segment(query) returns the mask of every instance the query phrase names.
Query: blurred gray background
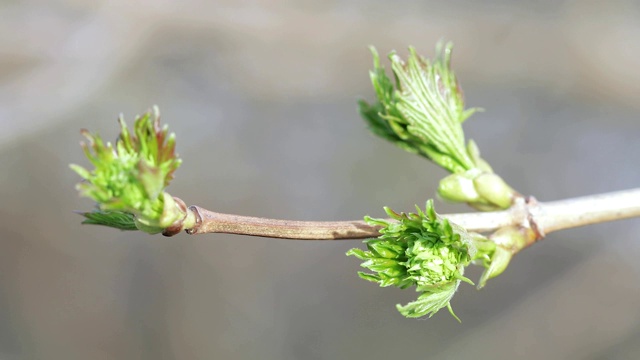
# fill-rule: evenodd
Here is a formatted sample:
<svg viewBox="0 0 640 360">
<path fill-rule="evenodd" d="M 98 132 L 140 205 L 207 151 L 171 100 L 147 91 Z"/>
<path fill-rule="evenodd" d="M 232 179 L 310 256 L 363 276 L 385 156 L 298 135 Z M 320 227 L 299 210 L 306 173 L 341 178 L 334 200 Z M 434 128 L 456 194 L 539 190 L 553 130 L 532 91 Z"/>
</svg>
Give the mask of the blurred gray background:
<svg viewBox="0 0 640 360">
<path fill-rule="evenodd" d="M 406 320 L 393 307 L 416 297 L 412 290 L 383 289 L 358 278 L 359 261 L 343 254 L 360 241 L 303 242 L 221 235 L 161 237 L 82 225 L 73 210 L 90 210 L 94 204 L 77 196 L 73 186 L 79 179 L 68 167 L 69 163 L 87 164 L 78 145 L 80 128 L 87 128 L 113 140 L 117 134 L 116 116 L 122 112 L 129 121 L 156 103 L 178 139 L 178 150 L 184 162 L 168 191 L 188 202 L 217 211 L 278 218 L 317 220 L 359 219 L 366 214 L 382 216 L 383 205 L 406 211 L 430 198 L 444 171 L 369 134 L 356 111 L 357 98 L 373 99 L 368 75 L 372 60 L 366 46 L 374 45 L 383 53 L 413 45 L 430 57 L 439 38 L 455 42 L 454 63 L 469 105 L 486 108 L 465 124 L 467 135 L 478 143 L 485 157 L 514 188 L 545 201 L 639 186 L 640 128 L 640 5 L 633 1 L 286 1 L 125 1 L 36 0 L 0 2 L 0 359 L 386 359 L 391 358 L 478 359 L 640 359 L 640 220 L 630 220 L 559 232 L 517 256 L 506 272 L 481 291 L 463 285 L 452 303 L 463 324 L 458 324 L 445 310 L 428 320 Z M 439 212 L 466 211 L 466 207 L 437 204 Z M 469 275 L 476 280 L 481 271 L 473 269 Z"/>
</svg>

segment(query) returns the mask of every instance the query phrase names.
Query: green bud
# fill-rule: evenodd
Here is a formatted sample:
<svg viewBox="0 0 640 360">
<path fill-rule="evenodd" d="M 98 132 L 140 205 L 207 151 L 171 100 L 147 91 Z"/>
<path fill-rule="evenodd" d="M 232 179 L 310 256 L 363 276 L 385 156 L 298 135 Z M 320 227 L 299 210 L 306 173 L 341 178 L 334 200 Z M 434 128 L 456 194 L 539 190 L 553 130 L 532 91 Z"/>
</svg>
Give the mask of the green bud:
<svg viewBox="0 0 640 360">
<path fill-rule="evenodd" d="M 532 239 L 535 239 L 535 235 L 531 229 L 519 227 L 520 226 L 509 226 L 498 229 L 490 236 L 490 240 L 494 242 L 498 246 L 505 248 L 515 254 L 530 244 Z"/>
<path fill-rule="evenodd" d="M 439 183 L 437 191 L 438 195 L 444 200 L 454 202 L 461 202 L 472 203 L 480 201 L 480 195 L 475 188 L 474 181 L 470 178 L 461 174 L 451 174 L 442 179 Z"/>
<path fill-rule="evenodd" d="M 503 179 L 497 175 L 492 173 L 484 173 L 474 178 L 473 182 L 475 189 L 482 199 L 491 204 L 495 205 L 501 209 L 506 209 L 510 207 L 515 193 L 513 189 L 505 183 Z"/>
<path fill-rule="evenodd" d="M 438 189 L 438 194 L 443 200 L 455 202 L 464 202 L 482 211 L 493 211 L 510 207 L 515 191 L 511 188 L 497 175 L 475 168 L 460 174 L 451 174 L 440 181 Z"/>
</svg>

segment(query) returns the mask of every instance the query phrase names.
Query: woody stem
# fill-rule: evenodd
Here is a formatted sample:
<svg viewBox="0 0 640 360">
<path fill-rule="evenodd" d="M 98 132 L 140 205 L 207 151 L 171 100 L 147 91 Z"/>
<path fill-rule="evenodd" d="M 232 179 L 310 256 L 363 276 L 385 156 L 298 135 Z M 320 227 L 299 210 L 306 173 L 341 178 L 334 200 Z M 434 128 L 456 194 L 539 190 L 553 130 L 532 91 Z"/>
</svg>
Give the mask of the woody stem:
<svg viewBox="0 0 640 360">
<path fill-rule="evenodd" d="M 592 224 L 640 216 L 640 188 L 616 192 L 555 201 L 538 203 L 532 198 L 515 202 L 509 210 L 492 212 L 447 214 L 441 216 L 471 232 L 488 232 L 507 226 L 520 226 L 534 229 L 540 237 L 555 231 Z M 224 233 L 296 240 L 326 240 L 359 239 L 379 236 L 379 227 L 369 225 L 362 220 L 346 221 L 305 221 L 283 220 L 235 215 L 213 212 L 197 206 L 192 206 L 188 209 L 196 217 L 195 226 L 186 230 L 190 234 Z"/>
</svg>

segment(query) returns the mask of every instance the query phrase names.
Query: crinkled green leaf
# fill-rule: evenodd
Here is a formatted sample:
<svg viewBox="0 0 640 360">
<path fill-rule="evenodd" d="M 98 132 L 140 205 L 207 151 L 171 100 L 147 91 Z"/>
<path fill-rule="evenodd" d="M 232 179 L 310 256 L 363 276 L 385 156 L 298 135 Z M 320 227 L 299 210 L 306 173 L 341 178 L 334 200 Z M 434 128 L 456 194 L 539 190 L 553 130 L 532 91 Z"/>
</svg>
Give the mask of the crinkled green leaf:
<svg viewBox="0 0 640 360">
<path fill-rule="evenodd" d="M 408 318 L 417 318 L 425 316 L 433 316 L 436 312 L 445 307 L 448 307 L 451 314 L 456 320 L 461 321 L 454 313 L 450 305 L 450 302 L 456 291 L 460 281 L 455 281 L 438 288 L 434 288 L 433 291 L 426 291 L 421 294 L 416 301 L 411 302 L 405 305 L 396 304 L 396 307 L 402 315 Z"/>
</svg>

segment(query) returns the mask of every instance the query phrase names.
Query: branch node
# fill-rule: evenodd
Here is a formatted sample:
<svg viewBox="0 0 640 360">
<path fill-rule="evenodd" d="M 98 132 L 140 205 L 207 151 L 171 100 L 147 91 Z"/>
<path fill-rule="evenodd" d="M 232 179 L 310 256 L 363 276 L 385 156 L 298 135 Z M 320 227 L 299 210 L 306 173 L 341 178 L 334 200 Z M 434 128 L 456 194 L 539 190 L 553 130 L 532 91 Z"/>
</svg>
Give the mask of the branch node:
<svg viewBox="0 0 640 360">
<path fill-rule="evenodd" d="M 535 197 L 531 196 L 527 196 L 525 200 L 527 212 L 527 221 L 532 231 L 534 232 L 535 236 L 534 243 L 544 238 L 546 234 L 543 227 L 536 221 L 536 214 L 541 211 L 541 206 Z"/>
</svg>

